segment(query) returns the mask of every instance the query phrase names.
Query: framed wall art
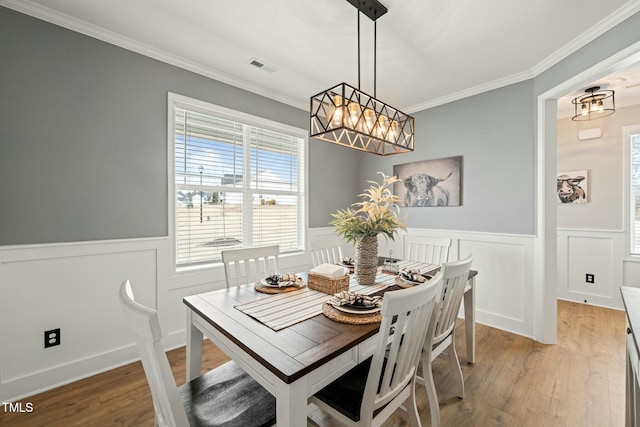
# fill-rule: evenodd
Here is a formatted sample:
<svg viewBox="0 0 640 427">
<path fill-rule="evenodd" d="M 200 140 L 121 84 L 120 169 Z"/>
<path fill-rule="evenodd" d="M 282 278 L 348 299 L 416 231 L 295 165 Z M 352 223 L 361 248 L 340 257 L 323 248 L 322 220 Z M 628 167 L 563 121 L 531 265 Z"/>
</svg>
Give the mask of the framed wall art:
<svg viewBox="0 0 640 427">
<path fill-rule="evenodd" d="M 557 200 L 559 204 L 582 204 L 588 202 L 588 170 L 580 170 L 576 171 L 557 172 Z"/>
<path fill-rule="evenodd" d="M 428 160 L 398 165 L 394 165 L 393 174 L 401 180 L 394 184 L 394 194 L 400 197 L 400 206 L 409 207 L 461 206 L 461 172 L 462 156 Z"/>
</svg>

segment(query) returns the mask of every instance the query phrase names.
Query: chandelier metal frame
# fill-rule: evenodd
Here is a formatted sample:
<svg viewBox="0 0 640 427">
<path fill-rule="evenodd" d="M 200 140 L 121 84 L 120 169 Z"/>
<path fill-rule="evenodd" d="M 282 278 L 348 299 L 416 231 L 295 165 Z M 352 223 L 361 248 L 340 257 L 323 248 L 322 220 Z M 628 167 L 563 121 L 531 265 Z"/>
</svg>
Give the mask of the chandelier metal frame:
<svg viewBox="0 0 640 427">
<path fill-rule="evenodd" d="M 346 0 L 358 9 L 358 89 L 346 83 L 341 83 L 315 95 L 310 98 L 310 136 L 329 142 L 382 156 L 414 151 L 414 118 L 381 101 L 376 98 L 376 59 L 377 19 L 387 12 L 386 7 L 376 0 Z M 360 16 L 361 12 L 374 21 L 374 96 L 369 95 L 360 90 Z"/>
</svg>

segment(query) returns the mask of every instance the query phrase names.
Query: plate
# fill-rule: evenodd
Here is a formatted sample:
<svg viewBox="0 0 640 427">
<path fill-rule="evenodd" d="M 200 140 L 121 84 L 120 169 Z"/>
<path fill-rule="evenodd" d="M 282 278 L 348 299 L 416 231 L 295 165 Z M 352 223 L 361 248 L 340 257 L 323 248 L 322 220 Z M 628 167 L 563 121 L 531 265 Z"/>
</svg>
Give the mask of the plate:
<svg viewBox="0 0 640 427">
<path fill-rule="evenodd" d="M 404 281 L 408 283 L 415 284 L 420 284 L 427 283 L 429 280 L 433 278 L 433 276 L 425 274 L 423 274 L 423 277 L 427 278 L 425 282 L 414 281 L 406 278 L 404 275 L 400 274 L 399 277 Z"/>
<path fill-rule="evenodd" d="M 355 314 L 370 314 L 378 312 L 381 310 L 381 307 L 377 307 L 369 308 L 361 306 L 344 305 L 340 306 L 333 306 L 338 310 L 346 313 Z"/>
<path fill-rule="evenodd" d="M 276 288 L 292 286 L 293 285 L 281 286 L 278 284 L 280 283 L 270 283 L 265 279 L 261 279 L 260 282 L 260 284 L 267 287 Z"/>
<path fill-rule="evenodd" d="M 266 279 L 261 279 L 260 282 L 261 285 L 268 287 L 279 287 L 277 283 L 274 284 L 272 283 L 267 282 Z"/>
</svg>

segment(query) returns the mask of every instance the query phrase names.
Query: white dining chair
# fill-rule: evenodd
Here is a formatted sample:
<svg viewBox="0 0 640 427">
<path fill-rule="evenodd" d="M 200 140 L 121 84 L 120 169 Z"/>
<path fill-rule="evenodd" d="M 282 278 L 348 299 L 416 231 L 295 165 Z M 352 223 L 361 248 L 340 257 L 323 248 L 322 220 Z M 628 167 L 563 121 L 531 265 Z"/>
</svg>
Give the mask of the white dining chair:
<svg viewBox="0 0 640 427">
<path fill-rule="evenodd" d="M 275 398 L 234 362 L 230 361 L 177 388 L 162 342 L 162 334 L 157 311 L 137 303 L 128 279 L 121 284 L 119 291 L 119 298 L 129 326 L 133 332 L 150 389 L 154 406 L 156 426 L 186 427 L 191 426 L 245 427 L 272 426 L 276 421 Z"/>
<path fill-rule="evenodd" d="M 403 260 L 409 261 L 413 261 L 436 265 L 440 265 L 448 261 L 450 247 L 452 240 L 449 238 L 440 238 L 420 236 L 404 235 L 404 253 Z"/>
<path fill-rule="evenodd" d="M 440 425 L 440 415 L 438 399 L 433 377 L 432 366 L 432 361 L 446 350 L 449 349 L 446 354 L 449 359 L 451 368 L 455 373 L 459 398 L 464 398 L 464 381 L 455 346 L 455 325 L 465 288 L 467 284 L 472 261 L 472 255 L 463 260 L 443 264 L 440 271 L 442 278 L 442 292 L 438 299 L 439 305 L 434 311 L 434 319 L 431 323 L 424 342 L 424 349 L 422 355 L 422 369 L 423 377 L 417 380 L 425 385 L 428 397 L 431 414 L 431 427 L 436 427 Z"/>
<path fill-rule="evenodd" d="M 421 426 L 416 403 L 415 388 L 415 376 L 423 345 L 430 323 L 433 319 L 432 313 L 442 289 L 442 276 L 439 272 L 427 285 L 385 293 L 381 310 L 382 319 L 373 356 L 349 371 L 311 397 L 308 401 L 348 426 L 379 426 L 399 407 L 407 412 L 411 425 Z"/>
<path fill-rule="evenodd" d="M 256 282 L 271 274 L 280 274 L 279 261 L 279 245 L 268 246 L 221 251 L 225 272 L 226 284 L 227 288 L 251 282 Z"/>
<path fill-rule="evenodd" d="M 343 253 L 340 240 L 336 238 L 325 239 L 309 241 L 308 245 L 312 261 L 311 265 L 314 267 L 324 263 L 335 264 L 340 264 L 343 259 Z"/>
</svg>

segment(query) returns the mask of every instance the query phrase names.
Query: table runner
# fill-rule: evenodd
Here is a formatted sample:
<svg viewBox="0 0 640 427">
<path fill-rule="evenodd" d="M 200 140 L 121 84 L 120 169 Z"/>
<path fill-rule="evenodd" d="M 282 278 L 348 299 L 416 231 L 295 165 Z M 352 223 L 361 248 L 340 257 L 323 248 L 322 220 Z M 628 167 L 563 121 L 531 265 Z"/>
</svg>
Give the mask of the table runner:
<svg viewBox="0 0 640 427">
<path fill-rule="evenodd" d="M 235 308 L 259 321 L 273 330 L 278 331 L 322 313 L 322 304 L 333 296 L 307 287 L 300 290 L 271 296 L 247 303 L 236 305 Z M 375 284 L 370 286 L 362 286 L 356 282 L 355 277 L 351 276 L 349 291 L 369 295 L 393 285 L 393 280 L 395 276 L 382 273 L 378 273 Z"/>
<path fill-rule="evenodd" d="M 235 308 L 255 319 L 272 329 L 278 331 L 322 313 L 322 305 L 333 296 L 306 287 L 296 291 L 278 294 L 247 303 L 236 305 Z M 350 282 L 349 291 L 369 295 L 394 285 L 396 275 L 384 273 L 379 271 L 377 275 L 375 284 L 370 286 L 363 286 L 358 284 L 354 275 L 350 275 Z M 438 266 L 416 262 L 402 261 L 398 263 L 400 268 L 415 268 L 423 271 L 428 271 Z"/>
</svg>

